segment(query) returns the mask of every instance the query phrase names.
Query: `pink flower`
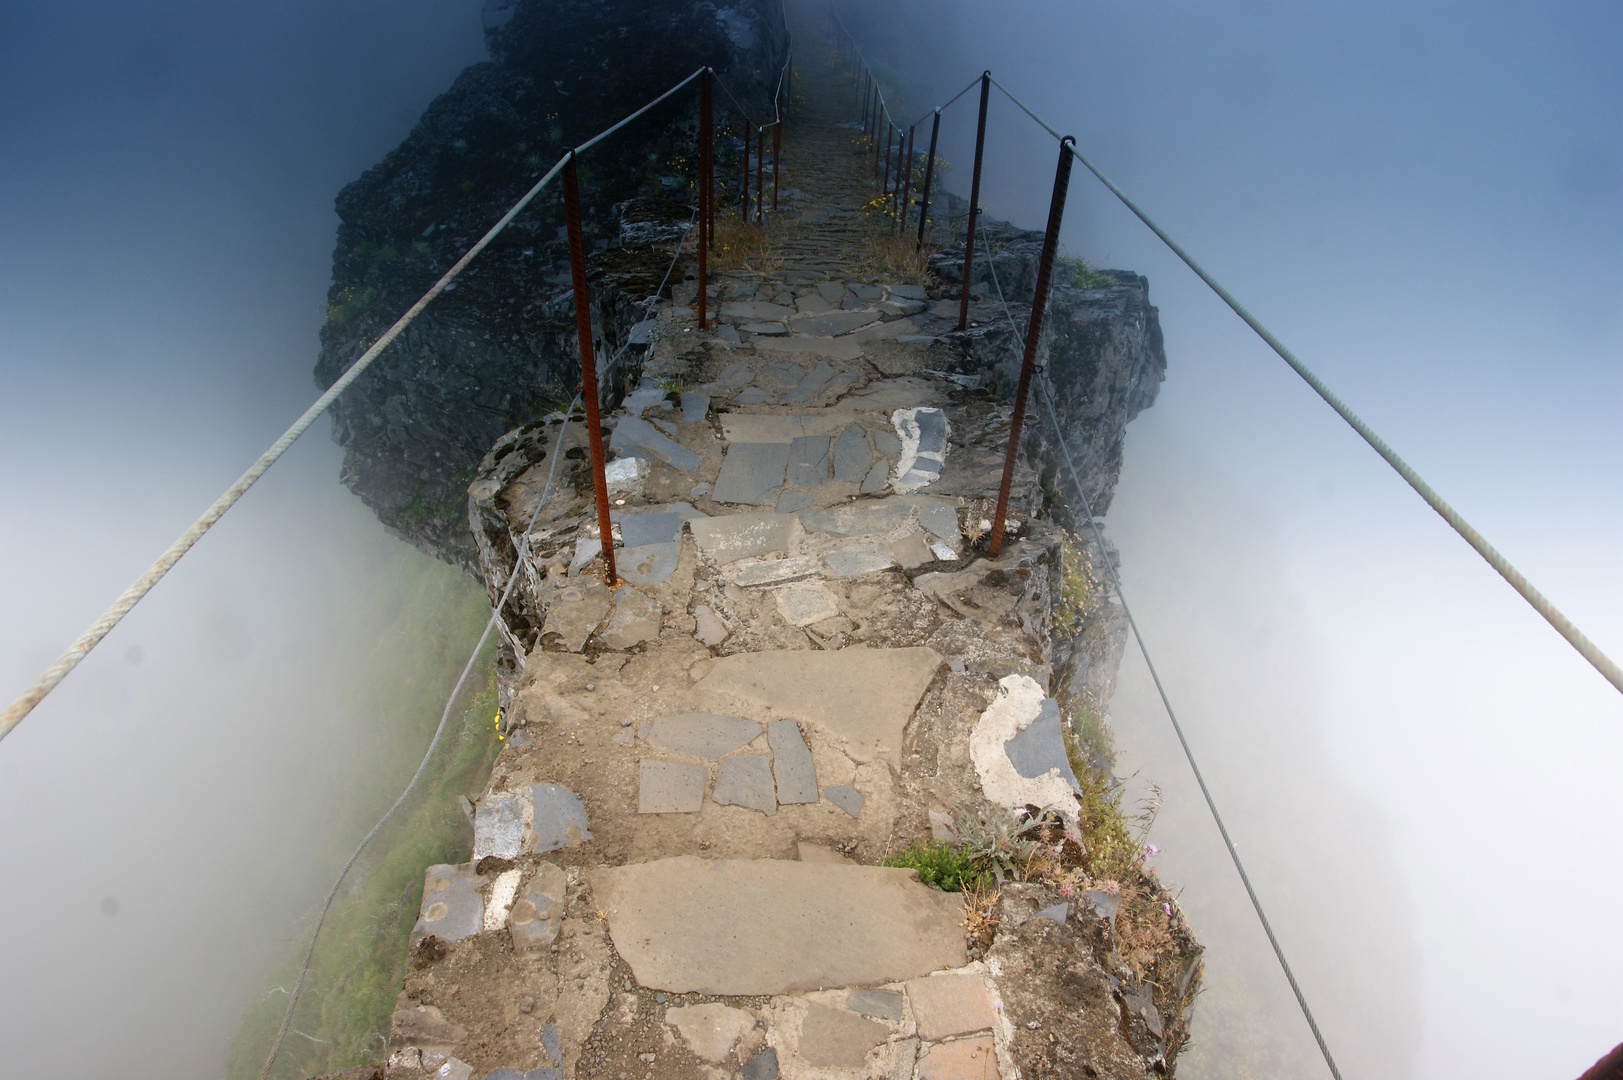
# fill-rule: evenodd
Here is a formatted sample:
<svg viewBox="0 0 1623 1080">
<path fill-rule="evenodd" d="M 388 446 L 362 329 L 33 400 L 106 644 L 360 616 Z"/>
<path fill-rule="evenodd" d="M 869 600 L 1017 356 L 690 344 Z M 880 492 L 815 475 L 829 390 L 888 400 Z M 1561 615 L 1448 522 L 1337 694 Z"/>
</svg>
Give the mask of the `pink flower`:
<svg viewBox="0 0 1623 1080">
<path fill-rule="evenodd" d="M 1170 916 L 1172 912 L 1169 903 L 1163 902 L 1161 906 L 1166 914 Z"/>
</svg>

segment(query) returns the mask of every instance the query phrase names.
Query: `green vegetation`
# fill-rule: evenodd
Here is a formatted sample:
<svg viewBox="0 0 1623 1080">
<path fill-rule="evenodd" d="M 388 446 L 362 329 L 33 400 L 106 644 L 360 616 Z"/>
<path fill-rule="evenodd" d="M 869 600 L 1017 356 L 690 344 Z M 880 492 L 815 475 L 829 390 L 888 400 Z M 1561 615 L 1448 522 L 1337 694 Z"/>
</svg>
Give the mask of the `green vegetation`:
<svg viewBox="0 0 1623 1080">
<path fill-rule="evenodd" d="M 337 292 L 325 307 L 325 316 L 333 324 L 339 326 L 345 325 L 362 312 L 376 296 L 375 290 L 369 287 L 364 289 L 350 286 Z"/>
<path fill-rule="evenodd" d="M 393 1007 L 407 961 L 407 940 L 419 906 L 424 867 L 467 858 L 472 833 L 454 800 L 482 789 L 497 749 L 489 718 L 495 714 L 494 642 L 487 646 L 455 706 L 442 741 L 413 797 L 352 869 L 320 935 L 309 976 L 272 1076 L 287 1080 L 381 1060 Z M 463 574 L 403 545 L 384 577 L 398 586 L 380 639 L 356 672 L 353 707 L 365 720 L 356 726 L 367 733 L 349 775 L 352 789 L 335 814 L 331 848 L 311 851 L 311 860 L 336 873 L 356 841 L 391 804 L 410 777 L 440 718 L 445 700 L 489 615 L 485 597 Z M 263 1065 L 307 941 L 308 923 L 294 934 L 287 953 L 266 978 L 265 989 L 248 1009 L 225 1062 L 227 1080 L 251 1080 Z"/>
<path fill-rule="evenodd" d="M 968 853 L 956 849 L 948 841 L 916 841 L 903 852 L 886 857 L 881 865 L 916 869 L 922 883 L 935 885 L 948 892 L 960 892 L 979 888 L 986 872 L 976 867 L 976 859 Z"/>
<path fill-rule="evenodd" d="M 1118 284 L 1116 277 L 1109 272 L 1096 269 L 1079 257 L 1065 256 L 1058 260 L 1060 264 L 1068 274 L 1071 284 L 1078 288 L 1088 289 L 1109 287 Z"/>
</svg>

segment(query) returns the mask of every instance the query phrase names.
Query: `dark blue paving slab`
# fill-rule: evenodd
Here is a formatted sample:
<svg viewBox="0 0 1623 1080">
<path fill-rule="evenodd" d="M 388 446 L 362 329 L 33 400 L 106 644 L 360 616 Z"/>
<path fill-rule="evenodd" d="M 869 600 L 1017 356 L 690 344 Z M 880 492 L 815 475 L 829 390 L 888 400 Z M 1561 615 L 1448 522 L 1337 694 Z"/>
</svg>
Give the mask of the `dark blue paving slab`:
<svg viewBox="0 0 1623 1080">
<path fill-rule="evenodd" d="M 658 543 L 625 548 L 616 552 L 616 567 L 622 577 L 633 585 L 647 586 L 658 585 L 669 579 L 678 564 L 680 553 L 680 542 Z"/>
<path fill-rule="evenodd" d="M 807 401 L 822 391 L 836 373 L 827 362 L 819 361 L 794 389 L 784 396 L 784 403 L 798 403 Z"/>
<path fill-rule="evenodd" d="M 530 786 L 531 801 L 534 809 L 531 830 L 534 842 L 531 851 L 543 853 L 590 840 L 587 816 L 582 802 L 574 792 L 564 786 L 548 783 L 543 783 Z"/>
<path fill-rule="evenodd" d="M 767 1047 L 756 1054 L 744 1067 L 742 1073 L 742 1080 L 777 1080 L 779 1073 L 777 1056 L 774 1048 Z"/>
<path fill-rule="evenodd" d="M 769 816 L 775 815 L 777 804 L 770 760 L 767 755 L 735 755 L 721 761 L 718 778 L 711 796 L 715 803 L 723 805 L 736 805 L 761 812 Z"/>
<path fill-rule="evenodd" d="M 635 417 L 626 416 L 618 419 L 610 439 L 610 447 L 623 456 L 640 456 L 667 463 L 683 472 L 693 472 L 701 461 L 697 454 L 679 445 L 651 424 Z"/>
<path fill-rule="evenodd" d="M 749 505 L 760 505 L 775 500 L 779 488 L 783 487 L 791 445 L 784 443 L 731 443 L 728 448 L 715 484 L 712 497 L 716 502 Z"/>
<path fill-rule="evenodd" d="M 1057 701 L 1046 697 L 1041 703 L 1039 715 L 1026 728 L 1004 744 L 1004 750 L 1015 769 L 1022 777 L 1037 778 L 1056 767 L 1072 789 L 1080 792 L 1080 786 L 1070 766 L 1064 744 Z"/>
<path fill-rule="evenodd" d="M 680 396 L 682 418 L 685 423 L 696 423 L 704 421 L 707 417 L 711 399 L 708 395 L 696 392 L 683 392 Z"/>
<path fill-rule="evenodd" d="M 945 414 L 941 409 L 920 409 L 916 412 L 915 419 L 919 430 L 920 438 L 918 453 L 942 455 L 946 446 L 947 430 Z"/>
<path fill-rule="evenodd" d="M 869 470 L 871 455 L 867 440 L 860 426 L 852 423 L 844 429 L 834 446 L 834 477 L 836 481 L 857 483 L 864 479 Z"/>
<path fill-rule="evenodd" d="M 865 796 L 853 786 L 845 785 L 839 785 L 824 788 L 822 792 L 823 796 L 854 818 L 859 817 L 860 811 L 865 801 Z"/>
<path fill-rule="evenodd" d="M 773 757 L 773 771 L 776 782 L 777 797 L 779 804 L 816 804 L 819 800 L 814 761 L 795 720 L 781 720 L 767 724 L 767 734 Z"/>
<path fill-rule="evenodd" d="M 478 889 L 482 883 L 471 864 L 457 865 L 440 864 L 428 867 L 425 872 L 425 883 L 419 918 L 411 934 L 413 943 L 428 935 L 434 935 L 445 941 L 456 941 L 478 934 L 483 928 L 483 899 Z"/>
<path fill-rule="evenodd" d="M 672 543 L 679 540 L 684 518 L 681 513 L 674 511 L 655 513 L 629 513 L 617 512 L 613 516 L 620 526 L 623 546 L 627 548 L 639 547 L 648 544 Z"/>
<path fill-rule="evenodd" d="M 828 479 L 830 443 L 830 436 L 804 436 L 794 438 L 790 447 L 787 483 L 795 487 L 810 488 L 825 483 Z"/>
<path fill-rule="evenodd" d="M 899 1022 L 903 1019 L 903 994 L 893 991 L 860 989 L 851 991 L 846 998 L 845 1007 L 849 1010 L 866 1016 Z"/>
<path fill-rule="evenodd" d="M 785 490 L 780 494 L 775 509 L 779 514 L 791 514 L 806 509 L 812 505 L 813 500 L 811 495 L 803 492 L 791 490 Z"/>
</svg>

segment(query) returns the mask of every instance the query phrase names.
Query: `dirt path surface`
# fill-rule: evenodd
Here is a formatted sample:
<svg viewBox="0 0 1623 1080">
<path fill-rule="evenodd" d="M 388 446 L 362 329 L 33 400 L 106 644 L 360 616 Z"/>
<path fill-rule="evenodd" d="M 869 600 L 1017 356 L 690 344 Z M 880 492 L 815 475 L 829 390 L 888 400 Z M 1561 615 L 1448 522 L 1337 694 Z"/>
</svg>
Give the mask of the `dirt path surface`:
<svg viewBox="0 0 1623 1080">
<path fill-rule="evenodd" d="M 562 481 L 517 560 L 526 582 L 505 628 L 519 666 L 506 716 L 507 744 L 476 807 L 476 845 L 467 864 L 429 867 L 409 972 L 395 1012 L 386 1075 L 391 1078 L 908 1078 L 1149 1075 L 1160 1055 L 1160 1018 L 1124 1002 L 1121 979 L 1094 960 L 1106 917 L 1042 884 L 1009 885 L 993 903 L 922 884 L 916 871 L 879 865 L 884 858 L 948 828 L 954 810 L 971 803 L 1053 807 L 1059 829 L 1076 815 L 1075 784 L 1049 688 L 1048 618 L 1055 599 L 1055 531 L 1031 520 L 1039 495 L 1030 470 L 1017 472 L 1010 541 L 997 561 L 980 552 L 1007 440 L 1009 408 L 932 372 L 958 304 L 932 288 L 859 272 L 870 228 L 861 208 L 873 197 L 842 76 L 802 51 L 803 107 L 787 131 L 779 203 L 766 253 L 716 276 L 713 329 L 694 325 L 691 278 L 661 310 L 641 384 L 613 419 L 615 543 L 624 584 L 605 586 L 578 422 L 564 423 Z M 481 542 L 511 565 L 564 421 L 539 426 L 548 458 L 473 493 L 487 527 Z"/>
</svg>

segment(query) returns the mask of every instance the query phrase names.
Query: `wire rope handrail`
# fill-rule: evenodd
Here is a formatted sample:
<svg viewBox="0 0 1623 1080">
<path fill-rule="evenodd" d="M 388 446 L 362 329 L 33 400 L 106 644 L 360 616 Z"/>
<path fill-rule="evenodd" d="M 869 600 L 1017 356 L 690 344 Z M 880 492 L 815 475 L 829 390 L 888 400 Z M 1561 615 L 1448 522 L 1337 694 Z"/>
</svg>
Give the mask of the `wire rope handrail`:
<svg viewBox="0 0 1623 1080">
<path fill-rule="evenodd" d="M 700 68 L 616 123 L 566 153 L 381 336 L 197 519 L 152 565 L 148 567 L 80 637 L 0 714 L 0 739 L 4 739 L 130 612 L 204 535 L 376 359 L 434 299 L 447 289 L 473 260 L 560 174 L 572 157 L 610 137 L 697 79 L 706 69 Z"/>
</svg>

